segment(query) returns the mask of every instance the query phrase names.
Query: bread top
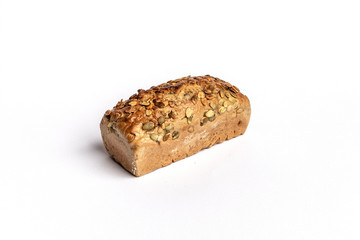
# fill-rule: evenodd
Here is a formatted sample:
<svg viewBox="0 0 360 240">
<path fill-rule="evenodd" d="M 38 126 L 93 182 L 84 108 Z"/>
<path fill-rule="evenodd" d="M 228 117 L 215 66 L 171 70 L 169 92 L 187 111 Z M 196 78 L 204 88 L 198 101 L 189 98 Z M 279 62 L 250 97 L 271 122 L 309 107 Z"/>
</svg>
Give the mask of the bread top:
<svg viewBox="0 0 360 240">
<path fill-rule="evenodd" d="M 147 90 L 139 89 L 137 94 L 132 95 L 127 101 L 120 100 L 112 110 L 106 111 L 104 118 L 107 122 L 107 126 L 116 132 L 123 134 L 127 139 L 132 147 L 136 147 L 137 143 L 143 143 L 148 142 L 154 144 L 177 139 L 180 134 L 188 134 L 194 131 L 195 127 L 202 127 L 208 122 L 216 121 L 217 116 L 231 112 L 239 115 L 246 107 L 249 107 L 249 100 L 245 95 L 241 94 L 238 88 L 218 78 L 213 77 L 209 75 L 193 77 L 189 76 L 154 86 Z"/>
</svg>

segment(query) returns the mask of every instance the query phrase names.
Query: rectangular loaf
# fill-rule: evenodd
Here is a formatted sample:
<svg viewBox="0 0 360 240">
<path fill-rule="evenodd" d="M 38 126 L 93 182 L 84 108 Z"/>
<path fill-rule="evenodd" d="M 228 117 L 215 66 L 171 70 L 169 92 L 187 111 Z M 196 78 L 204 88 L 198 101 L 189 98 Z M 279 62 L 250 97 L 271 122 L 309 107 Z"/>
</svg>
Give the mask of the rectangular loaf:
<svg viewBox="0 0 360 240">
<path fill-rule="evenodd" d="M 248 126 L 251 111 L 248 97 L 239 92 L 238 88 L 220 79 L 207 75 L 195 77 L 190 76 L 175 80 L 153 87 L 146 91 L 141 89 L 125 101 L 121 100 L 112 110 L 108 110 L 103 117 L 100 125 L 103 141 L 106 149 L 113 159 L 118 162 L 128 171 L 136 176 L 141 176 L 179 160 L 194 154 L 205 148 L 243 134 Z"/>
</svg>

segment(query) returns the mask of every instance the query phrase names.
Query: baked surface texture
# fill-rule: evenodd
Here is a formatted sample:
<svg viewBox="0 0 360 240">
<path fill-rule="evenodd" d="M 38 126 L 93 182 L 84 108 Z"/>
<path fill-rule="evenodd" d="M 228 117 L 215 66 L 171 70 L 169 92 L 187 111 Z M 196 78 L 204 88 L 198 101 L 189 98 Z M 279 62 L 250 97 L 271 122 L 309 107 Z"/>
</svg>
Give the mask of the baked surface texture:
<svg viewBox="0 0 360 240">
<path fill-rule="evenodd" d="M 100 123 L 101 132 L 105 148 L 114 160 L 121 164 L 126 170 L 136 176 L 141 176 L 194 154 L 205 148 L 243 134 L 248 126 L 251 112 L 249 99 L 240 92 L 238 88 L 229 83 L 208 75 L 195 77 L 188 76 L 152 87 L 148 90 L 139 89 L 137 94 L 132 95 L 126 102 L 122 100 L 111 110 L 106 111 Z"/>
</svg>

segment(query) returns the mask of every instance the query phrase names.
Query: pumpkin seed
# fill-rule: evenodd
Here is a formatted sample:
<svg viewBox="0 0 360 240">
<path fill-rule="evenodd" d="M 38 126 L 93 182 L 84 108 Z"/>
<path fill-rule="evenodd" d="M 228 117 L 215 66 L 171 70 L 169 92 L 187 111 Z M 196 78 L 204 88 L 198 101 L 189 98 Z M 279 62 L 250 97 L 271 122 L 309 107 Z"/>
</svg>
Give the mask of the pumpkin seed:
<svg viewBox="0 0 360 240">
<path fill-rule="evenodd" d="M 140 105 L 145 106 L 149 106 L 150 105 L 150 101 L 148 100 L 149 101 L 144 101 L 140 103 Z"/>
<path fill-rule="evenodd" d="M 229 88 L 233 87 L 232 86 L 230 83 L 226 82 L 223 83 Z"/>
<path fill-rule="evenodd" d="M 132 101 L 128 103 L 128 105 L 133 106 L 137 105 L 137 101 Z"/>
<path fill-rule="evenodd" d="M 127 136 L 127 138 L 129 141 L 130 142 L 134 141 L 135 137 L 135 135 L 131 133 L 130 132 Z"/>
<path fill-rule="evenodd" d="M 152 111 L 150 110 L 146 110 L 145 113 L 147 116 L 148 116 L 152 114 Z"/>
<path fill-rule="evenodd" d="M 159 119 L 158 117 L 158 124 L 160 125 L 164 123 L 165 122 L 165 118 L 164 117 L 160 117 Z"/>
<path fill-rule="evenodd" d="M 221 107 L 224 103 L 225 102 L 224 99 L 220 99 L 219 102 L 219 104 Z"/>
<path fill-rule="evenodd" d="M 142 129 L 148 131 L 155 129 L 154 128 L 154 123 L 152 122 L 148 122 L 144 124 L 143 123 Z"/>
<path fill-rule="evenodd" d="M 201 98 L 201 102 L 203 106 L 206 106 L 207 105 L 207 101 L 206 98 Z"/>
<path fill-rule="evenodd" d="M 209 106 L 213 109 L 217 108 L 216 107 L 216 104 L 212 102 L 210 102 Z"/>
<path fill-rule="evenodd" d="M 207 96 L 206 94 L 206 99 L 210 100 L 214 98 L 214 95 L 212 94 L 208 94 Z"/>
<path fill-rule="evenodd" d="M 209 118 L 214 116 L 215 114 L 216 113 L 212 110 L 210 110 L 206 112 L 205 115 L 205 116 Z"/>
<path fill-rule="evenodd" d="M 109 116 L 111 114 L 111 110 L 107 110 L 105 113 L 105 116 Z"/>
<path fill-rule="evenodd" d="M 220 114 L 224 113 L 226 110 L 226 108 L 224 107 L 220 107 L 218 111 Z"/>
<path fill-rule="evenodd" d="M 236 98 L 235 98 L 231 96 L 230 95 L 229 100 L 231 103 L 235 103 L 237 101 Z"/>
<path fill-rule="evenodd" d="M 154 133 L 150 135 L 150 137 L 153 141 L 157 141 L 159 137 L 159 135 Z"/>
<path fill-rule="evenodd" d="M 236 86 L 232 86 L 230 89 L 232 92 L 237 93 L 239 92 L 239 90 Z"/>
<path fill-rule="evenodd" d="M 245 110 L 243 109 L 237 109 L 236 113 L 237 111 L 237 113 L 241 113 Z"/>
<path fill-rule="evenodd" d="M 223 105 L 225 108 L 229 105 L 228 104 L 227 102 L 224 102 Z"/>
<path fill-rule="evenodd" d="M 205 89 L 205 94 L 211 94 L 212 92 L 212 90 L 208 89 L 206 91 Z"/>
<path fill-rule="evenodd" d="M 203 98 L 205 97 L 205 93 L 201 91 L 201 92 L 198 93 L 198 98 L 202 99 Z"/>
<path fill-rule="evenodd" d="M 175 105 L 174 101 L 169 101 L 168 103 L 170 107 L 174 107 Z"/>
<path fill-rule="evenodd" d="M 191 108 L 187 108 L 185 114 L 187 118 L 190 118 L 192 116 L 193 110 Z"/>
<path fill-rule="evenodd" d="M 190 100 L 192 97 L 192 92 L 188 92 L 184 94 L 184 99 L 186 100 Z"/>
<path fill-rule="evenodd" d="M 165 107 L 165 103 L 161 101 L 157 101 L 153 104 L 156 104 L 154 105 L 158 107 L 161 108 Z"/>
<path fill-rule="evenodd" d="M 165 129 L 166 131 L 170 131 L 174 129 L 175 128 L 171 125 L 169 125 L 165 127 Z"/>
<path fill-rule="evenodd" d="M 220 97 L 223 98 L 224 98 L 224 92 L 225 91 L 221 90 L 219 92 Z"/>
<path fill-rule="evenodd" d="M 235 98 L 237 97 L 236 94 L 237 93 L 231 92 L 230 91 L 231 96 Z"/>
</svg>

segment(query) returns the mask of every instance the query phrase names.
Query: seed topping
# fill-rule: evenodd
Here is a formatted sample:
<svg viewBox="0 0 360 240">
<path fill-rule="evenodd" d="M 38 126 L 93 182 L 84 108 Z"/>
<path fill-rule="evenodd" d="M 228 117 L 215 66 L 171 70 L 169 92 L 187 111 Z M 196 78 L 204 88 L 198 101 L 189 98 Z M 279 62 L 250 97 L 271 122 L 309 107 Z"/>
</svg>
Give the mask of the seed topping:
<svg viewBox="0 0 360 240">
<path fill-rule="evenodd" d="M 148 122 L 144 124 L 143 123 L 142 129 L 148 131 L 153 130 L 155 125 L 154 124 L 153 122 Z"/>
</svg>

